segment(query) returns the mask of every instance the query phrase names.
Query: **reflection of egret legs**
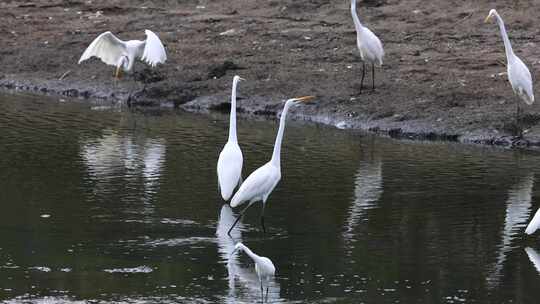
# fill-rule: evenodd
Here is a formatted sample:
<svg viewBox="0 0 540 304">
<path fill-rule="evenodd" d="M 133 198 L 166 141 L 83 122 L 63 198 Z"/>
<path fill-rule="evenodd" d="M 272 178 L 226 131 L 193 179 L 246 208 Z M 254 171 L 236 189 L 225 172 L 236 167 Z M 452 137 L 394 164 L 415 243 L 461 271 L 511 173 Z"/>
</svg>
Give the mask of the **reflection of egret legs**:
<svg viewBox="0 0 540 304">
<path fill-rule="evenodd" d="M 232 230 L 236 225 L 238 222 L 243 216 L 246 211 L 251 205 L 252 203 L 250 202 L 240 213 L 240 214 L 236 219 L 232 226 L 229 229 L 227 233 L 230 237 L 230 234 Z"/>
<path fill-rule="evenodd" d="M 268 288 L 269 283 L 267 282 L 266 292 L 264 293 L 263 283 L 262 279 L 260 282 L 261 296 L 261 303 L 268 302 L 268 298 L 269 286 Z"/>
<path fill-rule="evenodd" d="M 233 224 L 228 231 L 229 237 L 230 235 L 230 233 L 234 227 L 235 227 L 238 222 L 243 216 L 246 211 L 253 203 L 254 202 L 250 202 L 240 213 L 240 215 L 238 216 Z M 264 218 L 265 204 L 263 201 L 262 205 L 261 218 L 261 224 L 263 231 L 263 233 L 267 233 L 266 232 L 264 221 Z"/>
</svg>

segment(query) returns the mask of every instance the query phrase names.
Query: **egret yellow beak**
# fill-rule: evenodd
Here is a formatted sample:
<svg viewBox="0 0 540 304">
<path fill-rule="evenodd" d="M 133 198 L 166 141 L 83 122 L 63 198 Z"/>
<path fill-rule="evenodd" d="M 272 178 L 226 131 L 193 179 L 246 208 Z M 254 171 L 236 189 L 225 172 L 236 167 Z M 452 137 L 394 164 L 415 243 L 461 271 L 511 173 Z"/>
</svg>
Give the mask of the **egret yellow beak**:
<svg viewBox="0 0 540 304">
<path fill-rule="evenodd" d="M 247 80 L 241 77 L 239 77 L 239 80 L 243 81 Z"/>
<path fill-rule="evenodd" d="M 121 77 L 122 73 L 121 73 L 122 71 L 120 66 L 119 65 L 116 69 L 115 76 L 116 79 L 119 79 Z"/>
<path fill-rule="evenodd" d="M 296 98 L 294 99 L 301 102 L 306 102 L 315 98 L 315 96 L 305 96 Z"/>
<path fill-rule="evenodd" d="M 485 23 L 489 22 L 492 16 L 491 14 L 489 15 L 485 18 L 484 23 Z"/>
</svg>

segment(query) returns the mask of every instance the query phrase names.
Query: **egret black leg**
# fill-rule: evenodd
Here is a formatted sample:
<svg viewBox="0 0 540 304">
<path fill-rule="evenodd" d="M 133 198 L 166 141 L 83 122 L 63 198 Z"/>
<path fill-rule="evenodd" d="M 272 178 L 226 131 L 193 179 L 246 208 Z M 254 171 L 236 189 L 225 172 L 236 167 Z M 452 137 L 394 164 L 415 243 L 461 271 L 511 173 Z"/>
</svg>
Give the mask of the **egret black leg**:
<svg viewBox="0 0 540 304">
<path fill-rule="evenodd" d="M 268 301 L 268 295 L 269 287 L 267 287 L 266 290 L 266 294 L 265 299 L 267 303 Z"/>
<path fill-rule="evenodd" d="M 230 233 L 234 227 L 235 227 L 238 222 L 243 216 L 246 211 L 251 205 L 252 204 L 248 204 L 248 206 L 242 210 L 239 216 L 238 216 L 233 224 L 228 231 L 227 233 L 230 237 Z"/>
<path fill-rule="evenodd" d="M 264 215 L 265 207 L 265 203 L 263 202 L 261 213 L 261 224 L 263 231 L 264 235 L 266 232 L 264 221 Z"/>
<path fill-rule="evenodd" d="M 375 89 L 375 72 L 374 65 L 372 62 L 372 91 L 376 90 Z"/>
<path fill-rule="evenodd" d="M 522 135 L 522 130 L 520 122 L 520 110 L 519 101 L 516 97 L 516 120 L 517 136 L 521 138 L 523 134 Z"/>
<path fill-rule="evenodd" d="M 365 77 L 365 62 L 361 62 L 363 63 L 362 74 L 360 88 L 360 95 L 362 92 L 364 79 Z"/>
<path fill-rule="evenodd" d="M 261 303 L 264 303 L 264 299 L 263 286 L 262 281 L 260 282 L 261 296 Z"/>
</svg>

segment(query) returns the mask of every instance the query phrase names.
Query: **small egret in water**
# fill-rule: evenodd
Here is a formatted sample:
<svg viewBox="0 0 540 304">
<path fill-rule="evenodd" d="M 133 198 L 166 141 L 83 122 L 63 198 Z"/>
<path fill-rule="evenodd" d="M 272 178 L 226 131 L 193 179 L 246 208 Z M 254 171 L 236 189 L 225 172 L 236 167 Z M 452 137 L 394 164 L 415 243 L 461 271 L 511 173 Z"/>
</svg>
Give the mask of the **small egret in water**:
<svg viewBox="0 0 540 304">
<path fill-rule="evenodd" d="M 121 69 L 128 73 L 133 69 L 134 60 L 138 58 L 153 67 L 160 63 L 164 63 L 167 59 L 164 47 L 162 43 L 156 34 L 149 30 L 144 30 L 147 37 L 145 41 L 136 40 L 122 41 L 108 31 L 101 34 L 89 45 L 82 55 L 78 63 L 80 63 L 92 57 L 97 57 L 106 64 L 116 66 L 115 78 L 119 78 Z"/>
<path fill-rule="evenodd" d="M 485 20 L 486 23 L 494 16 L 496 19 L 499 26 L 502 38 L 504 43 L 507 60 L 507 72 L 509 81 L 515 94 L 519 96 L 526 104 L 531 105 L 534 101 L 534 96 L 532 86 L 532 79 L 530 71 L 520 58 L 515 55 L 514 53 L 505 28 L 504 22 L 495 9 L 491 9 Z M 520 113 L 519 101 L 516 102 L 517 107 L 516 112 L 516 124 L 520 130 L 520 136 L 521 134 L 521 128 L 519 128 L 519 111 Z"/>
<path fill-rule="evenodd" d="M 314 96 L 304 96 L 287 100 L 281 115 L 279 127 L 271 160 L 251 173 L 248 177 L 242 184 L 231 200 L 230 206 L 234 208 L 248 201 L 248 206 L 244 208 L 239 216 L 231 227 L 228 233 L 232 230 L 248 208 L 254 203 L 262 200 L 261 225 L 265 233 L 264 218 L 264 213 L 266 201 L 273 190 L 280 180 L 281 176 L 280 157 L 281 146 L 284 132 L 287 113 L 290 107 L 305 102 L 314 98 Z"/>
<path fill-rule="evenodd" d="M 229 200 L 236 186 L 241 184 L 242 180 L 241 174 L 242 172 L 243 158 L 241 150 L 238 144 L 236 128 L 236 90 L 238 82 L 243 79 L 238 76 L 234 76 L 233 81 L 231 99 L 231 105 L 230 120 L 228 140 L 219 155 L 217 167 L 218 182 L 222 197 L 225 201 Z"/>
<path fill-rule="evenodd" d="M 533 234 L 539 227 L 540 229 L 540 207 L 535 214 L 533 218 L 526 228 L 525 232 L 529 235 Z"/>
<path fill-rule="evenodd" d="M 383 65 L 383 60 L 384 52 L 382 44 L 378 37 L 370 30 L 366 27 L 362 25 L 356 11 L 356 0 L 351 0 L 351 12 L 357 34 L 357 44 L 363 64 L 360 92 L 361 94 L 363 87 L 363 83 L 365 76 L 365 71 L 366 61 L 372 65 L 372 89 L 375 90 L 375 64 L 379 67 Z"/>
<path fill-rule="evenodd" d="M 254 261 L 255 265 L 255 270 L 259 279 L 261 291 L 261 296 L 264 303 L 264 294 L 263 290 L 264 290 L 263 286 L 266 286 L 266 298 L 268 298 L 268 286 L 270 281 L 275 274 L 275 267 L 270 259 L 266 257 L 262 257 L 258 255 L 253 252 L 246 246 L 240 242 L 235 245 L 235 250 L 233 251 L 233 255 L 237 251 L 243 251 Z"/>
</svg>

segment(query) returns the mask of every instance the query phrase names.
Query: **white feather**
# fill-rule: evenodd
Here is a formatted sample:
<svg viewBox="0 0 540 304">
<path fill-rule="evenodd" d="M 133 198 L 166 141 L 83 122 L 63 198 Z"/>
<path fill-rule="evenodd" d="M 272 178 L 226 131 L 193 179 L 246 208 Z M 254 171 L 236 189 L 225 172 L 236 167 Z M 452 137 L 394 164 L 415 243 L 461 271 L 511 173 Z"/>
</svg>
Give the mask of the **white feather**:
<svg viewBox="0 0 540 304">
<path fill-rule="evenodd" d="M 219 155 L 217 166 L 218 177 L 222 198 L 226 201 L 230 198 L 235 188 L 239 183 L 241 177 L 243 161 L 242 153 L 237 142 L 228 141 Z"/>
<path fill-rule="evenodd" d="M 109 31 L 107 31 L 99 35 L 87 48 L 82 55 L 78 63 L 80 63 L 92 57 L 96 57 L 106 64 L 116 66 L 119 60 L 126 52 L 126 43 L 116 37 Z"/>
<path fill-rule="evenodd" d="M 231 200 L 230 207 L 235 207 L 247 201 L 253 201 L 260 200 L 265 201 L 278 183 L 281 177 L 280 168 L 277 167 L 270 161 L 253 172 L 248 177 L 235 194 Z"/>
<path fill-rule="evenodd" d="M 533 249 L 529 247 L 528 246 L 525 250 L 529 258 L 529 259 L 533 264 L 538 272 L 540 273 L 540 255 Z"/>
<path fill-rule="evenodd" d="M 157 64 L 165 62 L 167 58 L 165 50 L 163 45 L 161 41 L 156 34 L 149 30 L 144 30 L 147 37 L 145 44 L 143 53 L 141 57 L 141 60 L 149 64 L 150 66 L 155 67 Z"/>
<path fill-rule="evenodd" d="M 540 229 L 540 207 L 538 210 L 531 221 L 528 225 L 525 231 L 527 235 L 533 234 L 539 227 Z"/>
<path fill-rule="evenodd" d="M 145 32 L 147 37 L 145 41 L 136 40 L 122 41 L 116 37 L 109 31 L 101 34 L 92 42 L 84 52 L 79 60 L 79 64 L 84 61 L 92 57 L 100 58 L 105 64 L 121 67 L 127 72 L 131 71 L 135 59 L 138 58 L 153 67 L 160 63 L 166 62 L 166 54 L 163 45 L 157 35 L 147 29 Z"/>
</svg>

